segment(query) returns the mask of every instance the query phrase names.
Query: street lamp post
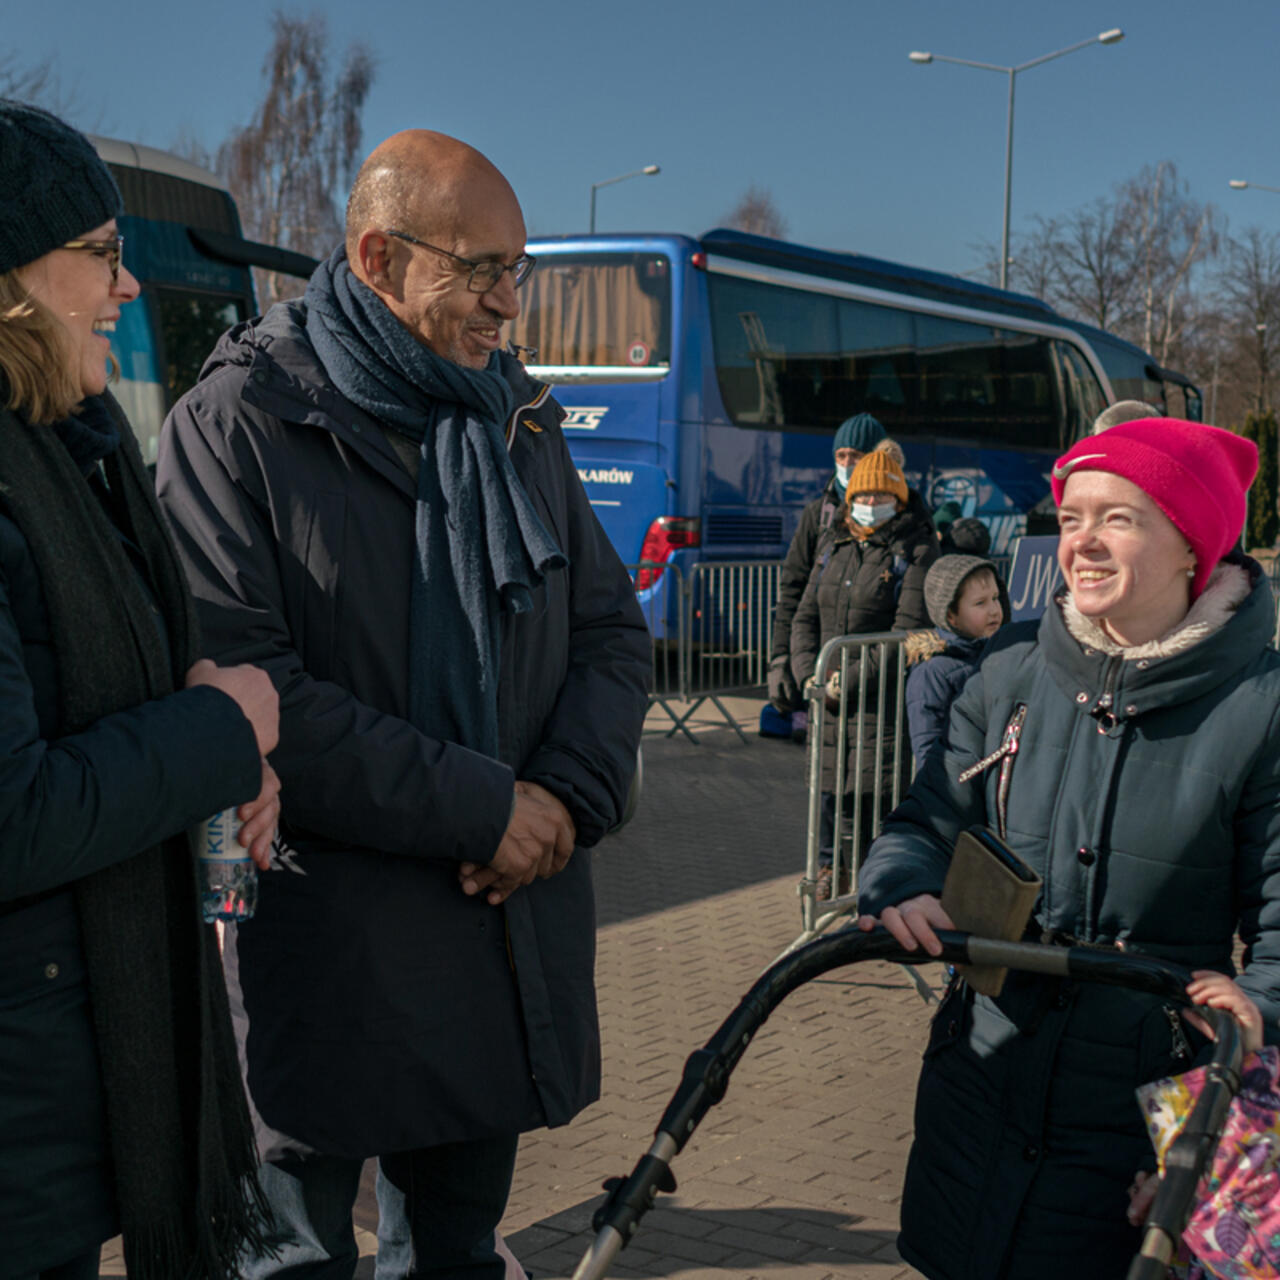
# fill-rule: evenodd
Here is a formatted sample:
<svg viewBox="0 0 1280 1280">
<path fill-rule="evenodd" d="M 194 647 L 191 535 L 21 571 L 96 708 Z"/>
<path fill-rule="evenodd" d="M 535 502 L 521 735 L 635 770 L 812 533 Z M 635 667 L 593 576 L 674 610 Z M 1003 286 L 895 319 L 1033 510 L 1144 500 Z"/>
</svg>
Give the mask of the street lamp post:
<svg viewBox="0 0 1280 1280">
<path fill-rule="evenodd" d="M 1253 189 L 1265 191 L 1280 194 L 1280 188 L 1250 182 L 1242 180 L 1229 180 L 1229 187 L 1236 190 Z"/>
<path fill-rule="evenodd" d="M 653 164 L 637 170 L 591 184 L 589 229 L 592 234 L 596 231 L 596 193 L 598 188 L 641 176 L 650 176 L 657 175 L 660 171 L 660 166 Z"/>
<path fill-rule="evenodd" d="M 1124 32 L 1118 27 L 1100 33 L 1096 36 L 1016 66 L 1009 67 L 913 50 L 908 56 L 911 61 L 923 65 L 937 61 L 995 71 L 1007 74 L 1009 81 L 1005 173 L 1000 272 L 1000 288 L 1006 288 L 1009 253 L 1014 106 L 1016 74 L 1094 44 L 1115 44 L 1124 38 Z"/>
</svg>

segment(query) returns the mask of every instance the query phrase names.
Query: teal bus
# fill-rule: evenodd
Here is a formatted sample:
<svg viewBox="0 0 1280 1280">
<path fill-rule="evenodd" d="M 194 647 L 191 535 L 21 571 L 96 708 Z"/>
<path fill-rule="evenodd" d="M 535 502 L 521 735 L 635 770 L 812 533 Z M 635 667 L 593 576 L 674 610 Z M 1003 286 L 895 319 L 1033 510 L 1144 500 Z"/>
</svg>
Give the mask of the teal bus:
<svg viewBox="0 0 1280 1280">
<path fill-rule="evenodd" d="M 162 422 L 173 401 L 193 385 L 201 367 L 220 335 L 238 321 L 251 317 L 256 309 L 251 268 L 256 267 L 306 277 L 316 265 L 310 257 L 244 239 L 234 200 L 222 181 L 213 173 L 170 153 L 124 141 L 95 137 L 91 139 L 121 188 L 126 213 L 119 219 L 126 265 L 142 286 L 139 300 L 123 308 L 111 345 L 121 374 L 112 387 L 135 429 L 145 462 L 154 465 Z"/>
</svg>

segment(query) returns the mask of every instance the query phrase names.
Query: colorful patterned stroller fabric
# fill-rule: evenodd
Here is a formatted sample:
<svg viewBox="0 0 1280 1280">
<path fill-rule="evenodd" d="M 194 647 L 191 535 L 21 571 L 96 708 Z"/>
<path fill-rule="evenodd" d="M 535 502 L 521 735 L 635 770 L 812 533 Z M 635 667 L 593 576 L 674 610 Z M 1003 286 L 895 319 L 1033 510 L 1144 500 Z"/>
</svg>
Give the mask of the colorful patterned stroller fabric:
<svg viewBox="0 0 1280 1280">
<path fill-rule="evenodd" d="M 1199 1186 L 1196 1205 L 1186 1229 L 1171 1275 L 1181 1280 L 1257 1280 L 1280 1277 L 1280 1050 L 1268 1045 L 1258 1052 L 1246 1054 L 1242 1067 L 1242 1087 L 1232 1103 L 1224 1131 L 1210 1167 Z M 1138 1088 L 1138 1098 L 1163 1172 L 1165 1156 L 1204 1087 L 1205 1068 L 1154 1082 Z"/>
</svg>

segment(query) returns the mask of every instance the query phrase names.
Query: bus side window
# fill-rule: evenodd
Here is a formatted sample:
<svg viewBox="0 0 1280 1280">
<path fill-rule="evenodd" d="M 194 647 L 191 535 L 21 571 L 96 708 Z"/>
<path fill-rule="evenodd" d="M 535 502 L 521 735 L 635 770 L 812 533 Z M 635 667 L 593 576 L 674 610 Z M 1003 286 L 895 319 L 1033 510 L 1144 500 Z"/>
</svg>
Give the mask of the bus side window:
<svg viewBox="0 0 1280 1280">
<path fill-rule="evenodd" d="M 1106 399 L 1092 370 L 1079 350 L 1070 343 L 1059 341 L 1054 344 L 1058 354 L 1062 371 L 1065 409 L 1063 448 L 1068 447 L 1071 442 L 1088 434 L 1096 417 L 1106 406 Z"/>
<path fill-rule="evenodd" d="M 160 287 L 153 290 L 167 388 L 171 404 L 194 385 L 203 365 L 223 333 L 245 317 L 243 303 L 235 298 L 188 290 Z"/>
</svg>

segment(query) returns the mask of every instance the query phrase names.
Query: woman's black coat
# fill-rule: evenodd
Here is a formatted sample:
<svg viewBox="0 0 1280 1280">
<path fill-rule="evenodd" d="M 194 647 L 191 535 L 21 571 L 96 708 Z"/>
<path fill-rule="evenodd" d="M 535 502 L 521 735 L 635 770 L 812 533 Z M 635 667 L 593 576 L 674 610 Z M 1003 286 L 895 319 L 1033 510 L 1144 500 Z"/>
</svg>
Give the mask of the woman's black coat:
<svg viewBox="0 0 1280 1280">
<path fill-rule="evenodd" d="M 85 731 L 65 735 L 60 724 L 58 671 L 40 579 L 29 543 L 11 517 L 0 493 L 0 1248 L 5 1275 L 37 1272 L 92 1248 L 117 1230 L 99 1078 L 73 881 L 131 856 L 258 790 L 261 768 L 252 728 L 231 697 L 209 686 L 187 689 L 103 718 Z M 0 448 L 5 432 L 37 429 L 0 410 Z"/>
</svg>

